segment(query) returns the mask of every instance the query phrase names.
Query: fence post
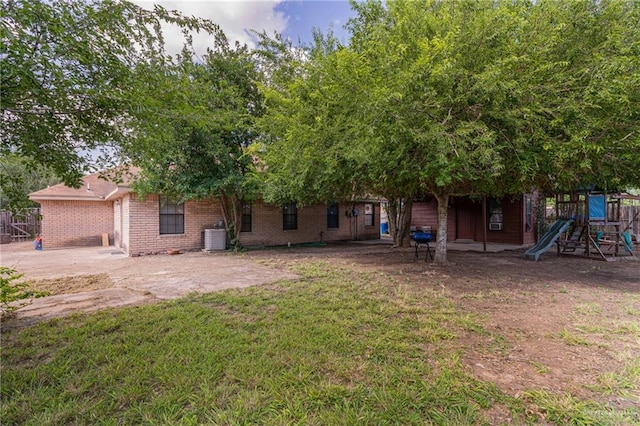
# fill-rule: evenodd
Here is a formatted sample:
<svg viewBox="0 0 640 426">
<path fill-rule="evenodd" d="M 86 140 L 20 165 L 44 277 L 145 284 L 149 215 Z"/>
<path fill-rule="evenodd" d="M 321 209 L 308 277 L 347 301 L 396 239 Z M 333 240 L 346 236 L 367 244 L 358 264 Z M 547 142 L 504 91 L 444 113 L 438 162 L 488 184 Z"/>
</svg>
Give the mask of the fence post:
<svg viewBox="0 0 640 426">
<path fill-rule="evenodd" d="M 41 217 L 39 208 L 29 208 L 18 214 L 14 215 L 9 210 L 4 210 L 0 211 L 0 240 L 4 243 L 8 243 L 12 241 L 28 241 L 32 239 L 37 235 L 41 233 Z"/>
</svg>

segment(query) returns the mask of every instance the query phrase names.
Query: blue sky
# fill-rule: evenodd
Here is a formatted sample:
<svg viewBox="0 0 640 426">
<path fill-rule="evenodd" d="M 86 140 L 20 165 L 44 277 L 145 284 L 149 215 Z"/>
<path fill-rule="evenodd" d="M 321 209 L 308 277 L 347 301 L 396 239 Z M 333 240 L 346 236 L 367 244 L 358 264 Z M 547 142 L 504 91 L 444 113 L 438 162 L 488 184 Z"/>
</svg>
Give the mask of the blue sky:
<svg viewBox="0 0 640 426">
<path fill-rule="evenodd" d="M 291 39 L 295 46 L 299 42 L 308 43 L 312 40 L 312 28 L 316 27 L 324 33 L 331 28 L 340 41 L 348 42 L 348 34 L 342 27 L 353 14 L 347 0 L 181 0 L 132 0 L 144 8 L 152 9 L 155 2 L 170 10 L 177 10 L 186 15 L 210 19 L 221 27 L 230 40 L 248 44 L 254 48 L 256 42 L 249 30 L 266 31 L 268 35 L 276 32 Z M 178 52 L 181 46 L 180 30 L 176 28 L 166 28 L 165 33 L 168 50 Z M 204 47 L 211 42 L 204 37 L 194 39 L 194 44 L 198 47 Z"/>
<path fill-rule="evenodd" d="M 338 39 L 344 42 L 348 41 L 348 32 L 343 28 L 348 20 L 353 14 L 348 1 L 340 0 L 290 0 L 279 4 L 275 9 L 283 12 L 288 18 L 286 29 L 282 33 L 284 36 L 289 38 L 296 44 L 300 38 L 302 42 L 307 43 L 311 41 L 312 28 L 318 28 L 325 34 L 327 30 L 332 29 Z"/>
</svg>

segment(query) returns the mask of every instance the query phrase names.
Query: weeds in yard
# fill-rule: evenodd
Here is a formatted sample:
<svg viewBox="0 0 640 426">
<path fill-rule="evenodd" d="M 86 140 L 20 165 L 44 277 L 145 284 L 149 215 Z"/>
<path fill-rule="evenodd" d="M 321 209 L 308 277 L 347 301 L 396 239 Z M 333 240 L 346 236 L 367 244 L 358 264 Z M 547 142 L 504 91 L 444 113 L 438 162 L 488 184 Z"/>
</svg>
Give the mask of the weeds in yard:
<svg viewBox="0 0 640 426">
<path fill-rule="evenodd" d="M 563 340 L 570 346 L 576 346 L 580 345 L 587 346 L 591 346 L 591 343 L 587 340 L 564 328 L 559 332 L 557 333 L 556 337 Z"/>
<path fill-rule="evenodd" d="M 570 394 L 566 393 L 555 395 L 544 390 L 532 390 L 524 393 L 523 399 L 529 406 L 527 411 L 544 420 L 545 423 L 564 425 L 604 426 L 627 425 L 637 424 L 640 419 L 640 410 L 633 408 L 621 410 L 616 407 L 589 401 L 582 401 L 577 399 Z"/>
<path fill-rule="evenodd" d="M 518 401 L 503 394 L 495 385 L 471 378 L 455 354 L 445 348 L 460 327 L 474 332 L 483 330 L 478 320 L 470 315 L 459 315 L 450 300 L 440 297 L 425 301 L 403 288 L 403 299 L 396 301 L 394 295 L 397 284 L 388 287 L 373 274 L 363 274 L 347 266 L 339 267 L 321 262 L 303 262 L 291 268 L 305 278 L 265 288 L 250 288 L 187 298 L 157 305 L 108 311 L 56 320 L 25 329 L 3 343 L 2 423 L 43 424 L 64 423 L 259 424 L 481 424 L 484 411 L 497 403 L 509 407 L 515 413 L 522 412 Z"/>
<path fill-rule="evenodd" d="M 530 360 L 529 363 L 535 370 L 538 374 L 547 374 L 552 370 L 547 366 L 532 360 Z"/>
<path fill-rule="evenodd" d="M 49 293 L 31 289 L 30 283 L 23 279 L 24 275 L 14 269 L 6 267 L 0 267 L 0 317 L 11 314 L 17 309 L 30 303 L 33 298 L 44 297 Z"/>
<path fill-rule="evenodd" d="M 464 300 L 465 299 L 485 300 L 488 299 L 506 303 L 511 301 L 511 296 L 504 292 L 497 290 L 481 290 L 471 293 L 467 293 L 462 296 Z"/>
<path fill-rule="evenodd" d="M 573 310 L 575 314 L 587 316 L 592 316 L 599 315 L 602 311 L 601 307 L 598 303 L 592 302 L 587 303 L 581 303 L 576 305 Z"/>
<path fill-rule="evenodd" d="M 581 333 L 586 334 L 596 334 L 605 337 L 608 330 L 602 325 L 598 324 L 578 324 L 573 327 Z"/>
<path fill-rule="evenodd" d="M 488 333 L 480 322 L 475 314 L 466 313 L 468 314 L 462 314 L 456 315 L 451 318 L 454 322 L 457 325 L 466 331 L 471 331 L 483 335 L 489 334 Z"/>
<path fill-rule="evenodd" d="M 629 297 L 623 301 L 623 310 L 627 315 L 636 316 L 640 316 L 640 295 L 633 298 Z"/>
<path fill-rule="evenodd" d="M 614 395 L 623 397 L 628 399 L 633 398 L 640 399 L 640 360 L 636 357 L 632 357 L 626 361 L 623 368 L 617 372 L 605 372 L 598 376 L 597 380 L 597 384 L 590 388 L 605 395 Z"/>
<path fill-rule="evenodd" d="M 636 321 L 621 321 L 616 323 L 615 323 L 613 332 L 617 334 L 621 334 L 633 336 L 640 337 L 640 323 Z"/>
</svg>

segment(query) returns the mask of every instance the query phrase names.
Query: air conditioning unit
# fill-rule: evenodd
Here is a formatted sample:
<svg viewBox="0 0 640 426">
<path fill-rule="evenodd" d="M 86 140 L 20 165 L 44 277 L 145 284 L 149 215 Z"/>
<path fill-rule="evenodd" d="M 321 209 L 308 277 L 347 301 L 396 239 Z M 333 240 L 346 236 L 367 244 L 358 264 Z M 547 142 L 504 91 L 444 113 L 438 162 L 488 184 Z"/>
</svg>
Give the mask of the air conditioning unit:
<svg viewBox="0 0 640 426">
<path fill-rule="evenodd" d="M 489 223 L 489 230 L 493 230 L 497 231 L 498 230 L 502 230 L 502 223 Z"/>
<path fill-rule="evenodd" d="M 226 249 L 226 229 L 204 229 L 204 251 L 211 252 L 211 251 L 224 250 Z"/>
</svg>

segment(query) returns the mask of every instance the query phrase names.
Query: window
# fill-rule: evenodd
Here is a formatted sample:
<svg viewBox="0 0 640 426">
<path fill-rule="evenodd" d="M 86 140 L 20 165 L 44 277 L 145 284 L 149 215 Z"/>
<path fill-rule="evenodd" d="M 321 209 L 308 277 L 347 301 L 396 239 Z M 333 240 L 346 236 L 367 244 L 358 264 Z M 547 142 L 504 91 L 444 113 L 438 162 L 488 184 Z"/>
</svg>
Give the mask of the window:
<svg viewBox="0 0 640 426">
<path fill-rule="evenodd" d="M 373 203 L 366 203 L 364 207 L 365 213 L 365 226 L 374 226 L 374 207 Z"/>
<path fill-rule="evenodd" d="M 499 231 L 503 230 L 503 212 L 502 201 L 497 199 L 488 199 L 488 206 L 487 204 L 489 222 L 488 225 L 488 229 L 492 231 Z"/>
<path fill-rule="evenodd" d="M 327 207 L 327 228 L 331 229 L 334 228 L 339 228 L 339 218 L 338 211 L 339 213 L 339 208 L 338 204 L 333 204 Z"/>
<path fill-rule="evenodd" d="M 252 232 L 252 206 L 251 202 L 243 202 L 242 204 L 241 231 L 242 232 Z"/>
<path fill-rule="evenodd" d="M 297 230 L 297 207 L 295 202 L 284 204 L 283 209 L 283 230 Z"/>
<path fill-rule="evenodd" d="M 160 196 L 159 204 L 160 234 L 184 234 L 184 204 L 171 199 L 165 196 Z"/>
</svg>

